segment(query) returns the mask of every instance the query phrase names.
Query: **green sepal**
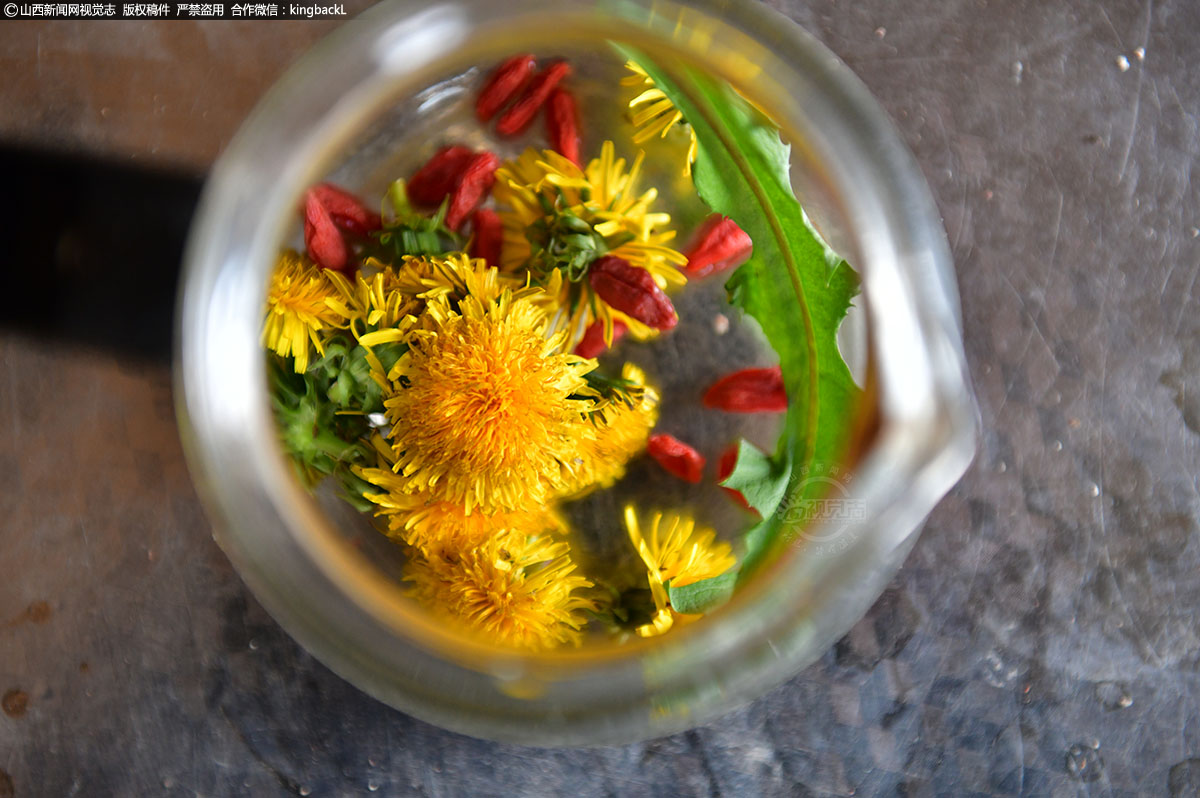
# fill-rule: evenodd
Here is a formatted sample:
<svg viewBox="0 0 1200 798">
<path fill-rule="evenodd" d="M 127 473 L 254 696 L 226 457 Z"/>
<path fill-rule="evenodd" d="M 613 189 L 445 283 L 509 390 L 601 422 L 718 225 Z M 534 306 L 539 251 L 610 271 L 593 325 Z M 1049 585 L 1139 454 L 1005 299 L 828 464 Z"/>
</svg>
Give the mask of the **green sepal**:
<svg viewBox="0 0 1200 798">
<path fill-rule="evenodd" d="M 288 372 L 288 364 L 279 359 L 272 359 L 273 408 L 279 425 L 281 442 L 291 456 L 309 470 L 324 475 L 331 474 L 341 462 L 357 462 L 363 459 L 364 448 L 359 440 L 366 428 L 365 421 L 357 417 L 341 417 L 336 414 L 334 405 L 324 398 L 328 388 L 317 384 L 323 381 L 319 374 L 296 375 Z"/>
<path fill-rule="evenodd" d="M 339 412 L 361 415 L 384 411 L 382 391 L 371 375 L 372 369 L 366 357 L 367 350 L 347 335 L 341 333 L 325 343 L 325 354 L 310 365 L 307 375 L 317 386 L 328 385 L 323 393 Z M 386 343 L 372 347 L 372 351 L 380 361 L 386 374 L 407 349 L 407 345 L 399 343 Z"/>
<path fill-rule="evenodd" d="M 378 508 L 377 504 L 364 497 L 369 494 L 377 494 L 381 492 L 380 488 L 364 480 L 355 473 L 351 467 L 339 467 L 336 472 L 341 484 L 342 498 L 360 512 L 371 512 Z"/>
<path fill-rule="evenodd" d="M 445 226 L 444 220 L 447 210 L 447 201 L 443 201 L 437 212 L 431 217 L 423 216 L 414 209 L 408 198 L 405 180 L 396 180 L 390 186 L 385 196 L 383 211 L 384 227 L 371 233 L 371 239 L 366 245 L 362 254 L 364 258 L 372 257 L 387 265 L 396 265 L 406 256 L 439 255 L 464 249 L 462 237 Z"/>
</svg>

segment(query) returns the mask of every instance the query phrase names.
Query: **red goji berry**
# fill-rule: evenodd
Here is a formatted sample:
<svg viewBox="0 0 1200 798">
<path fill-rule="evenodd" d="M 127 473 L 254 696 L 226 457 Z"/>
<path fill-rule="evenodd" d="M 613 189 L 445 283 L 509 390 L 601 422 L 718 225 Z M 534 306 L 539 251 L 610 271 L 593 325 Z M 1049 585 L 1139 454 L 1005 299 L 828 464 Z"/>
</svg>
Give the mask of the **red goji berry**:
<svg viewBox="0 0 1200 798">
<path fill-rule="evenodd" d="M 553 149 L 565 157 L 577 166 L 582 166 L 580 159 L 580 140 L 577 107 L 575 99 L 569 91 L 558 87 L 550 94 L 546 107 L 546 115 L 547 135 Z"/>
<path fill-rule="evenodd" d="M 623 259 L 616 256 L 608 255 L 594 261 L 589 268 L 588 277 L 591 287 L 602 300 L 615 309 L 655 329 L 668 330 L 676 325 L 678 317 L 671 301 L 655 282 L 651 274 L 647 270 L 633 266 Z"/>
<path fill-rule="evenodd" d="M 502 238 L 502 224 L 499 216 L 495 211 L 488 209 L 480 209 L 474 213 L 472 219 L 473 237 L 469 250 L 471 257 L 484 259 L 490 267 L 499 267 Z"/>
<path fill-rule="evenodd" d="M 463 171 L 451 194 L 445 221 L 446 226 L 453 230 L 458 230 L 466 219 L 486 197 L 495 180 L 495 172 L 500 165 L 499 157 L 490 152 L 484 151 L 473 155 Z"/>
<path fill-rule="evenodd" d="M 499 119 L 496 129 L 501 136 L 517 136 L 525 130 L 548 99 L 550 94 L 571 71 L 570 65 L 564 61 L 557 61 L 535 75 L 521 96 Z"/>
<path fill-rule="evenodd" d="M 441 148 L 423 167 L 416 172 L 408 182 L 406 188 L 409 199 L 415 204 L 427 206 L 436 206 L 453 191 L 468 164 L 474 155 L 473 151 L 467 147 L 455 145 Z"/>
<path fill-rule="evenodd" d="M 688 262 L 684 268 L 689 277 L 698 278 L 741 265 L 749 258 L 753 248 L 752 240 L 733 220 L 718 214 L 713 214 L 703 223 L 694 236 L 691 244 L 685 252 Z"/>
<path fill-rule="evenodd" d="M 704 406 L 729 412 L 749 413 L 764 412 L 782 412 L 787 410 L 787 399 L 780 367 L 758 368 L 745 369 L 722 377 L 710 387 L 703 397 Z"/>
<path fill-rule="evenodd" d="M 723 452 L 718 462 L 717 482 L 721 483 L 732 473 L 736 465 L 738 454 L 738 446 L 736 442 Z M 730 496 L 732 500 L 743 508 L 752 513 L 759 514 L 757 510 L 750 506 L 742 493 L 735 489 L 722 486 L 720 487 Z"/>
<path fill-rule="evenodd" d="M 369 210 L 357 197 L 338 187 L 328 183 L 322 183 L 312 187 L 311 192 L 328 212 L 334 224 L 342 230 L 358 235 L 364 235 L 383 226 L 380 215 Z"/>
<path fill-rule="evenodd" d="M 580 343 L 576 346 L 574 353 L 582 357 L 591 358 L 599 356 L 607 347 L 604 338 L 604 323 L 598 320 L 588 326 Z M 612 343 L 613 347 L 627 332 L 627 325 L 619 320 L 613 320 Z"/>
<path fill-rule="evenodd" d="M 324 269 L 344 270 L 350 261 L 348 248 L 330 213 L 320 201 L 316 193 L 311 190 L 305 193 L 304 222 L 304 232 L 306 249 L 310 258 Z"/>
<path fill-rule="evenodd" d="M 477 118 L 481 123 L 487 123 L 492 117 L 524 88 L 532 77 L 536 64 L 533 54 L 518 54 L 505 61 L 491 73 L 478 95 L 475 110 Z"/>
<path fill-rule="evenodd" d="M 702 477 L 706 459 L 692 447 L 668 434 L 657 434 L 649 437 L 647 444 L 647 451 L 666 471 L 679 478 L 691 483 L 699 483 Z"/>
</svg>

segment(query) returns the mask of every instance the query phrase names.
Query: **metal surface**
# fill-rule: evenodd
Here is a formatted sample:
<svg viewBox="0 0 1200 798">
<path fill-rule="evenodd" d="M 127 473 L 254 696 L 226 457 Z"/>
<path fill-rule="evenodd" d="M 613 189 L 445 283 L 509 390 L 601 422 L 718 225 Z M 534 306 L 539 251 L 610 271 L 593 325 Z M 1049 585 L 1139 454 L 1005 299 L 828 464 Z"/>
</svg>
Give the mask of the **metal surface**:
<svg viewBox="0 0 1200 798">
<path fill-rule="evenodd" d="M 6 332 L 0 340 L 0 518 L 0 706 L 0 795 L 613 795 L 1195 795 L 1200 781 L 1198 567 L 1200 340 L 1192 307 L 1200 248 L 1200 202 L 1188 179 L 1199 148 L 1200 87 L 1189 62 L 1200 49 L 1200 7 L 1185 0 L 1132 3 L 832 2 L 781 6 L 849 63 L 889 110 L 931 182 L 955 250 L 967 345 L 985 424 L 981 453 L 965 480 L 937 509 L 902 572 L 868 617 L 818 663 L 759 701 L 705 728 L 649 743 L 584 751 L 538 750 L 474 741 L 409 719 L 357 692 L 310 659 L 256 606 L 213 543 L 182 463 L 171 410 L 168 370 L 103 353 L 64 349 Z M 48 119 L 45 138 L 71 137 Z M 0 42 L 21 35 L 12 24 L 0 28 Z"/>
</svg>

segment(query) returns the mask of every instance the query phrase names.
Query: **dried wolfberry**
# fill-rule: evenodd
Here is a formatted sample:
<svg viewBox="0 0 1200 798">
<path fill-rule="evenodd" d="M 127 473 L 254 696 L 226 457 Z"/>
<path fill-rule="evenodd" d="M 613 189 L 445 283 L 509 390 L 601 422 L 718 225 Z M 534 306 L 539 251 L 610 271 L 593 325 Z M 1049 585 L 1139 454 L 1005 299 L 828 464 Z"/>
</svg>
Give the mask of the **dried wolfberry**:
<svg viewBox="0 0 1200 798">
<path fill-rule="evenodd" d="M 702 477 L 706 459 L 690 446 L 667 434 L 657 434 L 649 437 L 647 444 L 647 451 L 666 471 L 679 478 L 691 483 L 699 483 Z"/>
<path fill-rule="evenodd" d="M 750 237 L 730 218 L 717 214 L 712 214 L 701 226 L 693 237 L 691 244 L 685 252 L 688 262 L 684 268 L 689 277 L 698 278 L 741 265 L 750 257 L 753 247 Z"/>
<path fill-rule="evenodd" d="M 580 140 L 577 107 L 575 99 L 569 91 L 558 87 L 550 94 L 546 107 L 546 116 L 547 134 L 552 148 L 577 166 L 582 166 L 580 159 Z"/>
<path fill-rule="evenodd" d="M 466 147 L 456 145 L 440 148 L 426 164 L 414 174 L 407 184 L 407 193 L 410 200 L 418 205 L 436 206 L 453 191 L 468 164 L 474 155 L 473 151 Z"/>
<path fill-rule="evenodd" d="M 322 183 L 312 187 L 311 192 L 328 212 L 334 224 L 340 229 L 360 236 L 381 228 L 382 222 L 380 215 L 369 210 L 357 197 L 338 187 L 328 183 Z"/>
<path fill-rule="evenodd" d="M 574 350 L 574 354 L 587 358 L 598 357 L 607 347 L 604 338 L 604 323 L 598 320 L 588 326 L 581 341 Z M 613 320 L 612 343 L 613 347 L 627 332 L 627 325 L 618 320 Z"/>
<path fill-rule="evenodd" d="M 782 412 L 787 410 L 787 399 L 780 367 L 758 368 L 745 369 L 722 377 L 710 387 L 703 397 L 704 406 L 729 412 L 749 413 L 764 412 Z"/>
<path fill-rule="evenodd" d="M 501 136 L 517 136 L 525 130 L 548 99 L 550 94 L 571 71 L 571 66 L 564 61 L 557 61 L 535 75 L 521 96 L 499 119 L 496 129 Z"/>
<path fill-rule="evenodd" d="M 491 267 L 499 267 L 502 238 L 502 224 L 499 216 L 495 211 L 488 209 L 480 209 L 474 213 L 472 219 L 473 237 L 469 252 L 472 258 L 483 258 Z"/>
<path fill-rule="evenodd" d="M 633 266 L 620 257 L 608 255 L 594 261 L 589 268 L 588 277 L 591 287 L 602 300 L 615 309 L 655 329 L 668 330 L 676 325 L 678 317 L 671 301 L 655 282 L 651 274 L 647 270 Z"/>
<path fill-rule="evenodd" d="M 536 64 L 533 54 L 519 54 L 509 58 L 493 71 L 480 91 L 475 108 L 477 119 L 482 123 L 487 123 L 492 117 L 524 88 L 532 77 Z"/>
<path fill-rule="evenodd" d="M 445 219 L 446 226 L 453 230 L 458 230 L 466 219 L 486 197 L 495 180 L 495 172 L 500 165 L 499 157 L 490 152 L 484 151 L 473 155 L 467 164 L 451 194 L 449 206 Z"/>
<path fill-rule="evenodd" d="M 738 454 L 738 446 L 735 442 L 723 452 L 718 462 L 717 482 L 721 483 L 732 473 L 736 465 Z M 751 508 L 741 491 L 721 485 L 722 490 L 728 494 L 734 502 L 752 513 L 759 514 L 757 510 Z"/>
<path fill-rule="evenodd" d="M 304 233 L 306 249 L 310 258 L 324 269 L 344 270 L 350 261 L 348 248 L 330 213 L 312 189 L 305 193 L 304 222 Z"/>
</svg>

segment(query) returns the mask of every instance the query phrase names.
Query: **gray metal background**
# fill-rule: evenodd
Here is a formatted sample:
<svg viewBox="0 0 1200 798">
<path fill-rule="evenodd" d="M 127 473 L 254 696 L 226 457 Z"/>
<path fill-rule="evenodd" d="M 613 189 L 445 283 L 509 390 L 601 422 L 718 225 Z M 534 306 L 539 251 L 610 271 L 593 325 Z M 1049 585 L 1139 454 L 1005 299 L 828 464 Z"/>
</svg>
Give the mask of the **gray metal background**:
<svg viewBox="0 0 1200 798">
<path fill-rule="evenodd" d="M 1200 5 L 1189 0 L 1133 2 L 956 0 L 775 2 L 849 63 L 889 111 L 932 185 L 952 244 L 963 298 L 966 344 L 985 423 L 981 454 L 963 482 L 941 504 L 903 570 L 866 619 L 814 666 L 753 704 L 707 727 L 653 742 L 584 751 L 527 749 L 472 740 L 415 721 L 371 700 L 311 660 L 256 605 L 213 542 L 178 449 L 168 369 L 102 353 L 65 349 L 6 333 L 0 343 L 0 796 L 281 795 L 857 795 L 1196 795 L 1200 789 L 1200 539 L 1200 344 L 1195 306 L 1200 210 L 1190 179 L 1200 145 Z M 329 28 L 326 22 L 128 26 L 129 40 L 114 47 L 118 23 L 0 24 L 0 64 L 12 78 L 1 92 L 0 137 L 202 169 L 286 59 L 278 48 L 301 46 Z M 146 84 L 114 89 L 122 74 Z"/>
</svg>

